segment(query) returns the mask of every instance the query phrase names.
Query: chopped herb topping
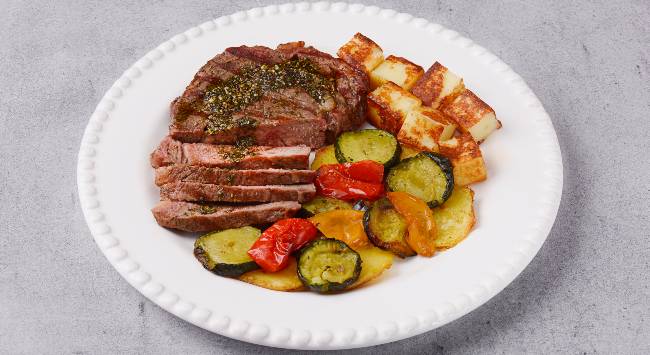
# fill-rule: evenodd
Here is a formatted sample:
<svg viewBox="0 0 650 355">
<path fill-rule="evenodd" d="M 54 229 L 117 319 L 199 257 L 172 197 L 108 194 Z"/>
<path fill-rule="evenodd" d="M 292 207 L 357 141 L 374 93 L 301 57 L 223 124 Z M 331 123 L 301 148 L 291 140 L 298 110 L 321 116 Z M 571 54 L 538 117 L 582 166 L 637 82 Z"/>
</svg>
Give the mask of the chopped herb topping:
<svg viewBox="0 0 650 355">
<path fill-rule="evenodd" d="M 222 152 L 221 154 L 223 158 L 235 163 L 242 161 L 245 157 L 254 155 L 255 154 L 254 150 L 250 149 L 251 147 L 255 146 L 256 142 L 254 137 L 250 136 L 245 136 L 239 138 L 235 143 L 234 147 L 228 149 Z"/>
<path fill-rule="evenodd" d="M 198 212 L 201 214 L 211 214 L 215 212 L 216 212 L 217 209 L 215 207 L 207 205 L 202 205 L 198 208 Z"/>
<path fill-rule="evenodd" d="M 266 92 L 295 87 L 299 87 L 303 89 L 318 102 L 322 102 L 331 97 L 335 87 L 335 79 L 321 75 L 312 62 L 307 59 L 301 58 L 289 60 L 283 63 L 272 65 L 264 64 L 247 70 L 207 90 L 204 97 L 202 111 L 208 115 L 206 131 L 211 134 L 237 127 L 255 128 L 259 123 L 254 120 L 233 120 L 232 114 L 261 99 Z"/>
</svg>

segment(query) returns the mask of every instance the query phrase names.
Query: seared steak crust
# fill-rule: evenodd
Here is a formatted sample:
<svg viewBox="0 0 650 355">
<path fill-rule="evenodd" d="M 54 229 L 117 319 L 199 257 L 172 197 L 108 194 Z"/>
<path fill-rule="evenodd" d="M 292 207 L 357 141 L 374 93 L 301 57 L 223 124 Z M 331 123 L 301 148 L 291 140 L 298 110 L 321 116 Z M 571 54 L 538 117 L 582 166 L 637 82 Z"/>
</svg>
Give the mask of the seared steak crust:
<svg viewBox="0 0 650 355">
<path fill-rule="evenodd" d="M 180 164 L 176 165 L 166 166 L 155 169 L 155 182 L 158 187 L 173 182 L 193 182 L 222 185 L 239 185 L 252 186 L 275 185 L 287 185 L 311 183 L 315 177 L 315 171 L 309 170 L 277 169 L 237 170 Z"/>
<path fill-rule="evenodd" d="M 294 201 L 284 201 L 253 205 L 223 205 L 206 207 L 198 204 L 176 201 L 160 201 L 152 210 L 154 217 L 160 226 L 191 232 L 205 232 L 246 226 L 272 223 L 280 219 L 292 217 L 300 208 L 300 204 Z"/>
<path fill-rule="evenodd" d="M 276 49 L 260 46 L 249 46 L 232 47 L 213 58 L 201 68 L 183 94 L 171 103 L 172 124 L 169 135 L 184 142 L 200 142 L 226 144 L 232 144 L 242 135 L 253 136 L 258 144 L 273 146 L 307 145 L 316 148 L 333 141 L 338 134 L 357 127 L 364 122 L 366 95 L 369 90 L 369 83 L 366 75 L 343 61 L 310 47 L 304 47 L 304 42 L 294 42 L 281 45 Z M 234 123 L 243 118 L 257 121 L 257 127 L 236 126 L 211 134 L 206 133 L 207 115 L 199 109 L 206 91 L 211 86 L 229 79 L 245 70 L 264 64 L 278 64 L 294 58 L 304 58 L 312 62 L 321 74 L 335 80 L 335 91 L 332 99 L 318 103 L 301 88 L 281 89 L 286 92 L 268 92 L 257 102 L 232 115 Z"/>
<path fill-rule="evenodd" d="M 225 168 L 248 169 L 267 169 L 271 168 L 286 169 L 308 169 L 310 148 L 306 146 L 276 147 L 255 146 L 247 148 L 238 159 L 231 158 L 237 151 L 237 147 L 198 143 L 183 143 L 168 137 L 164 138 L 150 157 L 151 166 L 155 168 L 176 164 L 184 164 Z"/>
<path fill-rule="evenodd" d="M 161 186 L 160 191 L 161 199 L 166 200 L 208 202 L 230 202 L 243 203 L 264 202 L 287 201 L 297 201 L 301 203 L 309 201 L 315 196 L 316 191 L 314 184 L 284 185 L 248 186 L 237 186 L 206 184 L 191 182 L 175 182 Z"/>
</svg>

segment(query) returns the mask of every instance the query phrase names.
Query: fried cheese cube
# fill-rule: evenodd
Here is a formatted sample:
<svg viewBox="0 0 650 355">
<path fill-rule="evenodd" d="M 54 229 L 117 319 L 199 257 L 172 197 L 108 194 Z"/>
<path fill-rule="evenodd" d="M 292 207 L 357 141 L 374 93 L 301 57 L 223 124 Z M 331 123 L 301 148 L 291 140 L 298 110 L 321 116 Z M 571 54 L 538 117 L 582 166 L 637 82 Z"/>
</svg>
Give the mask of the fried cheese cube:
<svg viewBox="0 0 650 355">
<path fill-rule="evenodd" d="M 347 63 L 363 70 L 367 73 L 369 73 L 377 66 L 384 61 L 384 57 L 383 50 L 373 41 L 360 33 L 356 33 L 353 38 L 341 47 L 338 49 L 337 56 Z"/>
<path fill-rule="evenodd" d="M 409 112 L 421 106 L 421 100 L 416 97 L 393 82 L 387 82 L 377 88 L 367 96 L 368 104 L 369 121 L 376 127 L 387 131 L 393 134 L 398 133 Z"/>
<path fill-rule="evenodd" d="M 463 186 L 482 181 L 487 180 L 487 169 L 479 146 L 468 133 L 462 133 L 461 135 L 439 143 L 440 153 L 449 158 L 453 168 L 454 184 Z"/>
<path fill-rule="evenodd" d="M 370 80 L 372 88 L 376 88 L 389 81 L 393 82 L 406 90 L 410 90 L 417 81 L 424 73 L 423 68 L 416 64 L 415 64 L 404 58 L 390 55 L 370 73 Z"/>
<path fill-rule="evenodd" d="M 410 111 L 407 115 L 397 136 L 398 141 L 423 150 L 433 151 L 435 152 L 439 151 L 439 142 L 448 140 L 453 137 L 456 126 L 454 122 L 446 117 L 440 112 L 434 109 L 423 106 Z"/>
<path fill-rule="evenodd" d="M 466 88 L 450 102 L 443 105 L 440 110 L 456 122 L 461 130 L 469 133 L 476 142 L 480 144 L 483 141 L 495 130 L 501 127 L 501 123 L 496 117 L 494 110 L 471 91 Z"/>
<path fill-rule="evenodd" d="M 438 62 L 435 62 L 414 85 L 411 91 L 416 96 L 422 100 L 424 104 L 433 108 L 439 108 L 444 101 L 451 99 L 464 89 L 463 79 Z"/>
</svg>

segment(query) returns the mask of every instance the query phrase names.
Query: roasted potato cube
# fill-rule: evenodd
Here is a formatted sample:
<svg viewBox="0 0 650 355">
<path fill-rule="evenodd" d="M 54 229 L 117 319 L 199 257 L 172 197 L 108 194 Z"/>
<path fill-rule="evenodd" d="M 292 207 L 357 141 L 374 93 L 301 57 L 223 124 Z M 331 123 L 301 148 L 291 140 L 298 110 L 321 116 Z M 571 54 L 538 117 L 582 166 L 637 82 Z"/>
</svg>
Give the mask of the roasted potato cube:
<svg viewBox="0 0 650 355">
<path fill-rule="evenodd" d="M 416 82 L 424 73 L 423 68 L 418 65 L 411 62 L 404 58 L 390 55 L 370 73 L 370 79 L 372 88 L 378 87 L 387 82 L 390 81 L 398 85 L 406 90 L 410 90 Z"/>
<path fill-rule="evenodd" d="M 384 56 L 381 47 L 371 40 L 360 33 L 356 33 L 353 38 L 341 47 L 339 49 L 337 53 L 338 56 L 347 63 L 363 70 L 368 74 L 384 60 Z"/>
<path fill-rule="evenodd" d="M 414 85 L 411 91 L 416 96 L 422 100 L 424 104 L 433 108 L 437 108 L 446 100 L 452 99 L 464 89 L 463 79 L 438 62 L 435 62 Z"/>
<path fill-rule="evenodd" d="M 487 169 L 479 146 L 468 133 L 463 133 L 459 136 L 439 143 L 440 153 L 449 158 L 452 164 L 455 184 L 463 186 L 482 181 L 487 180 Z"/>
<path fill-rule="evenodd" d="M 474 140 L 480 144 L 490 134 L 496 129 L 501 128 L 501 123 L 496 117 L 494 110 L 471 91 L 466 88 L 450 102 L 441 107 L 441 111 L 447 115 L 457 123 L 460 129 L 471 134 Z"/>
<path fill-rule="evenodd" d="M 421 101 L 416 97 L 393 82 L 387 82 L 377 88 L 368 95 L 368 101 L 369 117 L 370 123 L 379 128 L 397 134 L 407 116 L 408 112 L 421 106 Z"/>
<path fill-rule="evenodd" d="M 415 109 L 409 112 L 397 136 L 399 141 L 420 149 L 437 152 L 439 150 L 438 146 L 438 142 L 447 140 L 451 138 L 455 131 L 455 124 L 438 111 L 428 107 L 423 106 Z"/>
</svg>

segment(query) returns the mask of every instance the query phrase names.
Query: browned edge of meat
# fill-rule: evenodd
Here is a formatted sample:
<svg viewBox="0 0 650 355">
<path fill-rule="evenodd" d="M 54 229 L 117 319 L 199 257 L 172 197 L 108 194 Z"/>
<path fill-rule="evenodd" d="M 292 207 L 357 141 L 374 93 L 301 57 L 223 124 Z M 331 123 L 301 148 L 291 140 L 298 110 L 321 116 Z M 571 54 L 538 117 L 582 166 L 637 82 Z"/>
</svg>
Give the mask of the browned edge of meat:
<svg viewBox="0 0 650 355">
<path fill-rule="evenodd" d="M 313 148 L 321 147 L 327 142 L 331 143 L 341 133 L 358 127 L 365 121 L 366 103 L 366 96 L 370 88 L 367 75 L 362 71 L 349 65 L 342 60 L 311 47 L 305 47 L 303 41 L 281 44 L 275 50 L 264 46 L 244 46 L 228 48 L 207 62 L 197 73 L 182 95 L 171 103 L 172 123 L 170 127 L 170 135 L 177 139 L 187 142 L 200 142 L 226 144 L 233 144 L 238 137 L 245 135 L 254 137 L 259 145 L 284 146 L 305 144 Z M 263 64 L 275 64 L 283 62 L 292 58 L 305 58 L 311 61 L 323 75 L 334 78 L 336 91 L 332 102 L 318 103 L 300 88 L 285 89 L 293 92 L 289 95 L 276 92 L 270 92 L 264 95 L 262 99 L 232 116 L 236 124 L 231 128 L 215 134 L 206 133 L 207 115 L 199 109 L 206 91 L 209 87 L 229 79 L 247 69 Z M 239 125 L 240 118 L 245 122 L 255 121 L 257 125 L 253 128 L 246 125 Z"/>
<path fill-rule="evenodd" d="M 161 167 L 155 169 L 155 184 L 158 186 L 174 182 L 193 182 L 222 185 L 245 185 L 252 186 L 275 185 L 287 185 L 313 183 L 315 176 L 315 170 L 273 169 L 238 170 L 207 167 L 181 164 Z"/>
<path fill-rule="evenodd" d="M 167 136 L 162 141 L 150 157 L 151 166 L 155 168 L 169 165 L 182 164 L 239 169 L 266 169 L 270 168 L 287 169 L 308 169 L 310 148 L 306 146 L 276 147 L 255 146 L 244 149 L 234 147 L 199 143 L 182 143 Z"/>
<path fill-rule="evenodd" d="M 153 215 L 159 225 L 170 228 L 191 232 L 205 232 L 246 226 L 272 223 L 278 220 L 291 217 L 301 208 L 300 203 L 293 201 L 284 201 L 253 205 L 230 205 L 208 206 L 185 202 L 175 201 L 160 201 L 152 210 Z"/>
<path fill-rule="evenodd" d="M 315 196 L 316 191 L 314 184 L 284 185 L 248 186 L 234 186 L 194 183 L 193 182 L 175 182 L 161 186 L 160 191 L 161 199 L 166 200 L 206 202 L 230 202 L 243 203 L 264 202 L 287 201 L 297 201 L 301 203 L 309 201 Z"/>
</svg>

